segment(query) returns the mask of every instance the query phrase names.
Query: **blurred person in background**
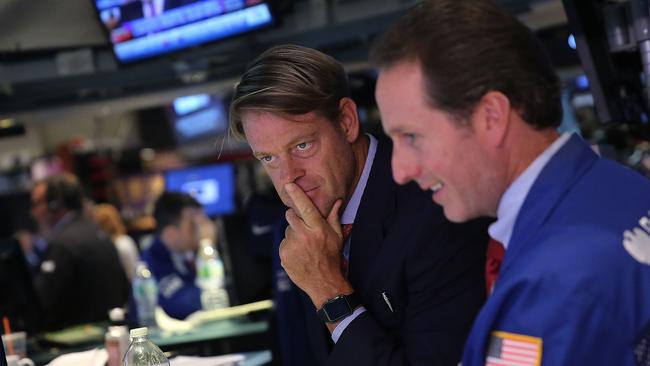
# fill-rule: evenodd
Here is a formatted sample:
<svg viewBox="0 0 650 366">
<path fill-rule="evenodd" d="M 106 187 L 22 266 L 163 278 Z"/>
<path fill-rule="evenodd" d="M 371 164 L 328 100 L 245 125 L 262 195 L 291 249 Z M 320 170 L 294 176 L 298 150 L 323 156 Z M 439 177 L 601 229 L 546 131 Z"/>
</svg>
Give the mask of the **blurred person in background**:
<svg viewBox="0 0 650 366">
<path fill-rule="evenodd" d="M 117 209 L 111 204 L 103 203 L 94 206 L 94 218 L 97 223 L 105 232 L 109 234 L 114 243 L 120 257 L 120 260 L 129 281 L 133 279 L 137 263 L 139 260 L 139 252 L 136 244 L 132 238 L 127 233 L 126 228 L 121 218 Z"/>
<path fill-rule="evenodd" d="M 74 176 L 66 174 L 52 176 L 37 183 L 31 193 L 32 215 L 38 224 L 42 235 L 47 241 L 47 247 L 43 255 L 39 273 L 34 278 L 35 289 L 44 310 L 45 328 L 54 329 L 81 323 L 107 320 L 108 309 L 125 305 L 129 294 L 129 285 L 121 265 L 117 251 L 109 237 L 94 223 L 86 218 L 82 213 L 82 188 Z"/>
<path fill-rule="evenodd" d="M 214 243 L 215 235 L 215 226 L 206 216 L 200 203 L 188 194 L 170 192 L 165 192 L 155 201 L 154 216 L 156 223 L 154 239 L 151 245 L 142 252 L 142 258 L 146 263 L 158 283 L 159 293 L 159 304 L 169 316 L 180 319 L 184 319 L 190 314 L 202 308 L 201 301 L 201 290 L 196 283 L 196 265 L 197 253 L 201 239 L 209 239 Z"/>
<path fill-rule="evenodd" d="M 35 275 L 40 272 L 40 266 L 47 248 L 47 241 L 40 235 L 27 228 L 22 228 L 15 233 L 14 236 L 19 243 L 26 259 L 29 270 L 32 275 Z"/>
</svg>

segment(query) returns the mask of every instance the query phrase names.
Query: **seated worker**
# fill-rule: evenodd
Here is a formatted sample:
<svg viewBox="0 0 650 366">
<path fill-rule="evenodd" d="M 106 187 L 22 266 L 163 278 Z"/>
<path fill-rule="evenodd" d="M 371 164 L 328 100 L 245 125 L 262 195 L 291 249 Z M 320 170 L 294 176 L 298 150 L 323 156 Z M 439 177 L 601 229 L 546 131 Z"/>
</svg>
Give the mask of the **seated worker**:
<svg viewBox="0 0 650 366">
<path fill-rule="evenodd" d="M 133 280 L 137 264 L 139 260 L 139 254 L 137 246 L 133 239 L 129 235 L 117 209 L 112 204 L 103 203 L 95 206 L 93 212 L 93 217 L 97 224 L 111 237 L 119 255 L 121 263 L 129 281 Z"/>
<path fill-rule="evenodd" d="M 75 177 L 70 175 L 56 175 L 37 183 L 32 190 L 32 215 L 37 222 L 48 242 L 39 271 L 34 278 L 35 289 L 44 310 L 45 328 L 54 329 L 81 323 L 107 320 L 109 309 L 125 305 L 128 299 L 129 287 L 116 250 L 111 240 L 100 228 L 81 213 L 83 196 L 81 187 Z"/>
<path fill-rule="evenodd" d="M 159 304 L 169 316 L 180 319 L 184 319 L 190 314 L 202 308 L 200 298 L 201 290 L 195 283 L 196 275 L 195 260 L 199 246 L 200 239 L 205 238 L 214 239 L 215 227 L 205 215 L 201 205 L 189 195 L 180 193 L 165 192 L 155 202 L 154 217 L 156 224 L 154 243 L 142 253 L 142 260 L 146 262 L 150 270 L 158 282 L 159 294 Z"/>
<path fill-rule="evenodd" d="M 484 257 L 487 240 L 487 222 L 459 225 L 446 221 L 440 207 L 431 202 L 431 193 L 421 191 L 416 184 L 398 186 L 391 177 L 391 143 L 387 138 L 363 133 L 355 103 L 350 97 L 348 80 L 342 65 L 330 57 L 313 49 L 289 45 L 270 48 L 252 63 L 237 86 L 231 106 L 231 130 L 248 141 L 256 158 L 261 162 L 288 210 L 286 214 L 288 225 L 279 250 L 282 266 L 291 281 L 276 272 L 277 308 L 283 365 L 296 365 L 457 365 L 470 326 L 485 298 Z"/>
</svg>

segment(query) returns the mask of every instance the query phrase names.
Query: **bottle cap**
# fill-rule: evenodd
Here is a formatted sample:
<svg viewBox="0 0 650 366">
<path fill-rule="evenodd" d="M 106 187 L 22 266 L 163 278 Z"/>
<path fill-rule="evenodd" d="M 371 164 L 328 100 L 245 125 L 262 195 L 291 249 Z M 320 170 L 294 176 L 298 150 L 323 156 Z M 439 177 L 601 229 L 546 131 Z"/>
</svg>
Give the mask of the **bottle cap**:
<svg viewBox="0 0 650 366">
<path fill-rule="evenodd" d="M 114 308 L 109 311 L 109 319 L 113 322 L 124 322 L 125 318 L 124 309 L 120 308 Z"/>
<path fill-rule="evenodd" d="M 148 335 L 148 328 L 146 327 L 142 327 L 140 328 L 131 329 L 130 332 L 130 336 L 131 338 L 142 337 Z"/>
</svg>

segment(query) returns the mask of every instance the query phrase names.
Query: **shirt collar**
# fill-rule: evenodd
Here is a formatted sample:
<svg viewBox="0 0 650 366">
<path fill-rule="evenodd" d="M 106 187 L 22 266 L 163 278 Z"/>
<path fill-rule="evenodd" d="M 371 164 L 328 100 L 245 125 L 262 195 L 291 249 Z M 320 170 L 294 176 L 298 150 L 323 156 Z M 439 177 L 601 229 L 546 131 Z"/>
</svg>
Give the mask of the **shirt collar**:
<svg viewBox="0 0 650 366">
<path fill-rule="evenodd" d="M 571 137 L 571 133 L 563 133 L 560 137 L 555 140 L 551 145 L 530 164 L 514 181 L 506 190 L 500 200 L 497 211 L 497 220 L 489 226 L 488 231 L 491 237 L 503 244 L 504 248 L 507 249 L 514 227 L 518 214 L 533 184 L 545 166 L 549 161 L 557 152 Z"/>
<path fill-rule="evenodd" d="M 349 201 L 345 208 L 341 217 L 341 224 L 349 224 L 353 223 L 368 179 L 377 148 L 377 141 L 373 135 L 366 134 L 370 140 L 367 156 L 361 176 Z"/>
<path fill-rule="evenodd" d="M 68 223 L 74 220 L 77 216 L 78 212 L 74 211 L 70 211 L 66 213 L 52 226 L 49 236 L 51 238 L 58 234 Z"/>
</svg>

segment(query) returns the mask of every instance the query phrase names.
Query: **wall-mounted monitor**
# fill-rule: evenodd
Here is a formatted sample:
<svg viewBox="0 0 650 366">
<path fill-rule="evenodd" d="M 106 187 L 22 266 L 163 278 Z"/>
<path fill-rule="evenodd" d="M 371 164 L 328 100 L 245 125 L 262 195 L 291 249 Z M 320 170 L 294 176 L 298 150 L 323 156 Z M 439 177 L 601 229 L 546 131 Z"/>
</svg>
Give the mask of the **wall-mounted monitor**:
<svg viewBox="0 0 650 366">
<path fill-rule="evenodd" d="M 169 171 L 165 172 L 165 185 L 166 191 L 187 193 L 195 198 L 203 207 L 207 215 L 211 217 L 233 213 L 236 209 L 235 196 L 236 186 L 235 174 L 233 164 L 220 164 L 194 167 Z"/>
<path fill-rule="evenodd" d="M 185 96 L 178 98 L 173 101 L 170 113 L 176 141 L 179 145 L 194 141 L 205 139 L 216 139 L 218 135 L 227 132 L 228 126 L 228 113 L 227 108 L 223 101 L 220 97 L 207 94 L 198 94 Z"/>
<path fill-rule="evenodd" d="M 275 20 L 268 0 L 91 0 L 108 37 L 117 60 L 122 64 L 143 60 L 230 37 L 273 25 Z"/>
</svg>

